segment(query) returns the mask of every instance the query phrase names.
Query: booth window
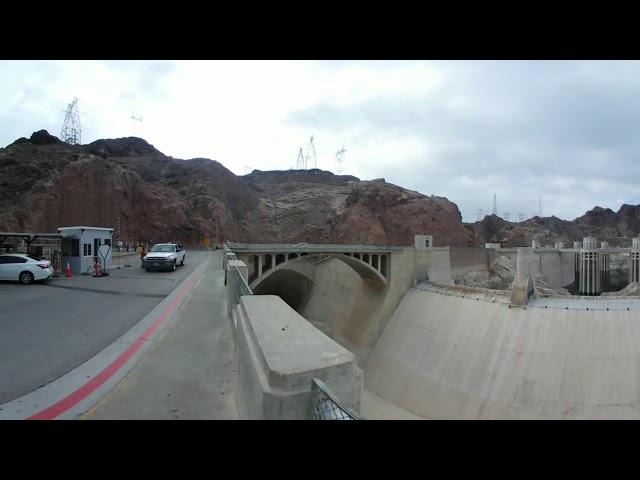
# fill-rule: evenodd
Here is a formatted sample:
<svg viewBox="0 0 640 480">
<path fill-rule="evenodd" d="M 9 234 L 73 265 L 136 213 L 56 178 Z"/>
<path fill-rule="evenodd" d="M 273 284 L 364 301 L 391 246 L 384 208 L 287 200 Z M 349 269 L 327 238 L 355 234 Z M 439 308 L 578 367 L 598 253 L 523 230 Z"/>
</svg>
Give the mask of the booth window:
<svg viewBox="0 0 640 480">
<path fill-rule="evenodd" d="M 67 238 L 63 238 L 61 243 L 62 253 L 63 256 L 71 256 L 78 257 L 80 256 L 79 249 L 79 239 Z"/>
<path fill-rule="evenodd" d="M 91 245 L 90 243 L 86 243 L 84 244 L 83 245 L 83 252 L 84 256 L 91 256 Z"/>
</svg>

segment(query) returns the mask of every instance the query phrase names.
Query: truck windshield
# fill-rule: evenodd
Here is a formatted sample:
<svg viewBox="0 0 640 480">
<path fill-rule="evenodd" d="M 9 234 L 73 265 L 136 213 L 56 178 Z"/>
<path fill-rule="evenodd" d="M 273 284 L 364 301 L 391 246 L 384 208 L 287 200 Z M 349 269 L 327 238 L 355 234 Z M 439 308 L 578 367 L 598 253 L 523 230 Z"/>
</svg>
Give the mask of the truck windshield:
<svg viewBox="0 0 640 480">
<path fill-rule="evenodd" d="M 151 252 L 174 252 L 174 246 L 170 245 L 154 245 L 150 251 Z"/>
</svg>

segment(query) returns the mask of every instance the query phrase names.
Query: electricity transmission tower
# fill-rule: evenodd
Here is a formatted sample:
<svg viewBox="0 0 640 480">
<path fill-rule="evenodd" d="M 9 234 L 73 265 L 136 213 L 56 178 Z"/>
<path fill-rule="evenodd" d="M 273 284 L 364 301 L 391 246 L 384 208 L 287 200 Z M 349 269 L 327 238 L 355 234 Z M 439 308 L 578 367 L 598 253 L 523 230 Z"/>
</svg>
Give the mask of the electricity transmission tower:
<svg viewBox="0 0 640 480">
<path fill-rule="evenodd" d="M 483 210 L 481 209 L 477 209 L 477 221 L 481 221 L 483 217 L 482 218 Z"/>
<path fill-rule="evenodd" d="M 542 210 L 541 197 L 539 197 L 539 203 L 538 216 L 541 217 L 542 217 Z"/>
<path fill-rule="evenodd" d="M 297 170 L 301 170 L 305 169 L 305 163 L 304 156 L 302 150 L 302 149 L 300 146 L 298 157 L 297 156 L 296 168 Z"/>
<path fill-rule="evenodd" d="M 78 103 L 78 99 L 74 97 L 73 101 L 68 105 L 61 133 L 61 140 L 66 143 L 72 145 L 81 145 L 81 134 L 80 115 L 77 104 Z"/>
<path fill-rule="evenodd" d="M 336 155 L 337 169 L 337 173 L 342 175 L 343 171 L 343 166 L 342 164 L 344 160 L 344 154 L 346 151 L 343 145 L 342 149 L 337 151 Z"/>
<path fill-rule="evenodd" d="M 496 194 L 494 193 L 493 210 L 493 214 L 496 215 L 497 215 L 497 207 Z"/>
<path fill-rule="evenodd" d="M 504 219 L 508 222 L 509 220 L 510 214 L 509 212 L 505 212 L 503 215 Z"/>
<path fill-rule="evenodd" d="M 142 117 L 137 118 L 132 114 L 131 118 L 133 126 L 133 136 L 137 136 L 138 132 L 136 128 L 137 125 L 136 122 L 137 121 L 141 123 L 142 123 Z"/>
<path fill-rule="evenodd" d="M 312 134 L 309 144 L 307 148 L 307 152 L 304 161 L 304 168 L 308 170 L 309 160 L 311 158 L 313 161 L 314 167 L 312 168 L 317 168 L 317 160 L 315 147 L 314 142 L 314 138 Z M 312 157 L 310 157 L 310 151 L 311 151 L 312 155 Z"/>
<path fill-rule="evenodd" d="M 525 218 L 523 217 L 525 216 L 524 212 L 520 212 L 519 215 L 519 220 L 517 221 L 522 222 L 523 222 Z"/>
</svg>

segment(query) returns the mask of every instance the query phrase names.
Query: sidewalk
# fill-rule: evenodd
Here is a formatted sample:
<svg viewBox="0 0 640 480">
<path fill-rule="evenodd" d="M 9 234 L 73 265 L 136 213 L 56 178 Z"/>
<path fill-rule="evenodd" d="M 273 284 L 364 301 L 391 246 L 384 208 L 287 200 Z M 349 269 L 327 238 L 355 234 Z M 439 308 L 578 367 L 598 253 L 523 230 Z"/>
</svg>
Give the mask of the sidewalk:
<svg viewBox="0 0 640 480">
<path fill-rule="evenodd" d="M 82 420 L 195 420 L 238 419 L 234 392 L 236 375 L 235 362 L 235 347 L 231 322 L 226 315 L 226 291 L 222 266 L 223 249 L 210 252 L 210 261 L 205 271 L 194 286 L 166 329 L 131 371 L 97 404 L 77 419 Z"/>
</svg>

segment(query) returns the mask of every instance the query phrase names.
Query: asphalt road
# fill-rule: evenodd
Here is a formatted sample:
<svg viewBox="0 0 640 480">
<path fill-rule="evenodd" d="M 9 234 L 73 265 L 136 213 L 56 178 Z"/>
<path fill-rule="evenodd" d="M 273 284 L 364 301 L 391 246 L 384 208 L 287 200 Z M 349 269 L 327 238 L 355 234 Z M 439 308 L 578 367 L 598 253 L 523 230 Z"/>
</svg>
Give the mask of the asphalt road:
<svg viewBox="0 0 640 480">
<path fill-rule="evenodd" d="M 206 257 L 206 252 L 188 250 L 184 266 L 179 266 L 175 272 L 146 272 L 140 268 L 140 259 L 135 256 L 129 258 L 130 267 L 109 270 L 109 276 L 98 278 L 80 275 L 54 277 L 43 283 L 24 285 L 8 282 L 0 282 L 0 404 L 16 399 L 52 382 L 90 359 L 119 338 L 135 325 L 179 285 Z"/>
</svg>

